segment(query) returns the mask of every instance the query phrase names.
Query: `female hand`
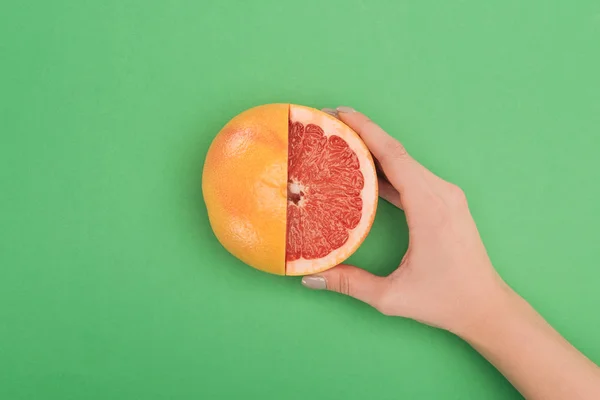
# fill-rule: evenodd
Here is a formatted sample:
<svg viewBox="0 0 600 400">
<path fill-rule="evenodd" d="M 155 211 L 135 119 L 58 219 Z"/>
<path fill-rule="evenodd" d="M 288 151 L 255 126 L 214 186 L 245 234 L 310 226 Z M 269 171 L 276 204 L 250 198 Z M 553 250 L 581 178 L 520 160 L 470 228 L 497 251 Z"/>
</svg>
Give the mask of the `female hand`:
<svg viewBox="0 0 600 400">
<path fill-rule="evenodd" d="M 386 277 L 375 276 L 361 269 L 347 265 L 342 265 L 312 277 L 304 277 L 303 284 L 311 288 L 325 288 L 352 296 L 371 305 L 386 315 L 407 317 L 438 327 L 453 331 L 461 331 L 484 311 L 484 304 L 493 292 L 505 290 L 505 286 L 492 266 L 470 213 L 464 193 L 460 188 L 436 176 L 411 157 L 402 145 L 364 115 L 346 107 L 339 107 L 338 112 L 326 109 L 352 128 L 360 135 L 382 168 L 387 180 L 379 179 L 380 196 L 405 211 L 409 232 L 409 247 L 398 269 Z"/>
<path fill-rule="evenodd" d="M 463 338 L 492 363 L 528 399 L 600 399 L 600 369 L 576 349 L 548 324 L 528 303 L 509 288 L 494 270 L 469 210 L 464 193 L 456 186 L 437 177 L 412 158 L 402 145 L 364 115 L 345 106 L 336 110 L 327 110 L 355 130 L 362 138 L 380 164 L 387 179 L 379 182 L 380 195 L 405 211 L 409 232 L 409 247 L 397 270 L 386 277 L 379 277 L 353 266 L 341 265 L 315 276 L 304 277 L 303 284 L 312 289 L 326 289 L 346 294 L 368 303 L 386 315 L 408 317 L 452 332 Z"/>
</svg>

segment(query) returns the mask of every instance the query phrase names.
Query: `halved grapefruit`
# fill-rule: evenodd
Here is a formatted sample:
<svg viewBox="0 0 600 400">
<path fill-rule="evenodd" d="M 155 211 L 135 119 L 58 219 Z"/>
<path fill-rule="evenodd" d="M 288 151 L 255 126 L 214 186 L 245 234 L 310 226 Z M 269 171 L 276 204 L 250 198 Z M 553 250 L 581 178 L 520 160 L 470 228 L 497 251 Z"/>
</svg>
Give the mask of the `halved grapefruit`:
<svg viewBox="0 0 600 400">
<path fill-rule="evenodd" d="M 280 275 L 304 275 L 318 273 L 341 263 L 357 250 L 369 232 L 376 212 L 378 193 L 376 171 L 369 151 L 358 135 L 351 129 L 333 116 L 312 108 L 290 104 L 269 104 L 250 109 L 233 118 L 221 131 L 210 146 L 204 166 L 202 188 L 211 226 L 218 240 L 229 252 L 254 268 Z"/>
</svg>

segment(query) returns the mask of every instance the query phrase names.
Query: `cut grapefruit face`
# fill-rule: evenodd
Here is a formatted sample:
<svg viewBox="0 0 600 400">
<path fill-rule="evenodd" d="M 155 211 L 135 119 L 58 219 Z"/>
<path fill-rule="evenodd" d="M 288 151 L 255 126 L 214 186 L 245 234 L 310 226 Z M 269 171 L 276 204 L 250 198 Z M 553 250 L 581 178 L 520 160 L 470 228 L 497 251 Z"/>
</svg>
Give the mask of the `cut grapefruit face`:
<svg viewBox="0 0 600 400">
<path fill-rule="evenodd" d="M 375 168 L 369 151 L 358 135 L 347 126 L 329 114 L 307 107 L 290 105 L 289 124 L 287 231 L 286 256 L 286 275 L 303 275 L 316 273 L 331 268 L 348 258 L 362 243 L 370 229 L 375 215 L 377 200 L 377 181 Z"/>
<path fill-rule="evenodd" d="M 318 273 L 341 263 L 356 251 L 368 234 L 375 216 L 378 194 L 376 170 L 368 148 L 354 131 L 333 116 L 312 108 L 290 104 L 269 104 L 250 109 L 233 118 L 221 131 L 210 146 L 204 166 L 202 188 L 211 226 L 219 242 L 232 254 L 254 268 L 279 275 L 304 275 Z"/>
</svg>

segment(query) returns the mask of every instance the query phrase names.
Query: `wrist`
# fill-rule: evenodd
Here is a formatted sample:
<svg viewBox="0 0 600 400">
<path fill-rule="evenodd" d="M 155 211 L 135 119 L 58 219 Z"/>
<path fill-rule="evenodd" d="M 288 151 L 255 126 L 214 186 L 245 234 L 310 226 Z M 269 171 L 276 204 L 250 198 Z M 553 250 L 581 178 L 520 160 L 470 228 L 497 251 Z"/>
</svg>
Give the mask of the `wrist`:
<svg viewBox="0 0 600 400">
<path fill-rule="evenodd" d="M 477 300 L 472 302 L 460 321 L 450 331 L 468 342 L 477 340 L 491 332 L 497 332 L 499 327 L 510 323 L 510 319 L 514 318 L 521 314 L 519 310 L 523 308 L 527 303 L 513 290 L 503 280 L 499 279 L 494 284 L 490 285 Z"/>
</svg>

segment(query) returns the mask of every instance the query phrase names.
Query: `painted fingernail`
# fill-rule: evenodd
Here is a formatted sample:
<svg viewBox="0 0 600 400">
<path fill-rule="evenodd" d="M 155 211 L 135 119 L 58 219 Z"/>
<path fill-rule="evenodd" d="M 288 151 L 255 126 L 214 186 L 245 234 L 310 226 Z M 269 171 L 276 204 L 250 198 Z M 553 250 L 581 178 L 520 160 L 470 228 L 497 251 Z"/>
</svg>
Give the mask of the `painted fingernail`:
<svg viewBox="0 0 600 400">
<path fill-rule="evenodd" d="M 333 116 L 337 118 L 338 117 L 338 113 L 335 109 L 329 108 L 323 108 L 322 111 Z"/>
<path fill-rule="evenodd" d="M 325 278 L 317 276 L 306 276 L 308 277 L 303 277 L 302 281 L 302 285 L 310 289 L 317 290 L 323 290 L 327 288 L 327 286 Z"/>
<path fill-rule="evenodd" d="M 356 111 L 353 108 L 345 106 L 339 106 L 336 108 L 338 112 L 343 113 L 352 113 Z"/>
</svg>

